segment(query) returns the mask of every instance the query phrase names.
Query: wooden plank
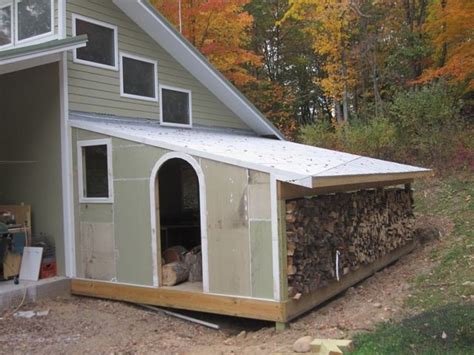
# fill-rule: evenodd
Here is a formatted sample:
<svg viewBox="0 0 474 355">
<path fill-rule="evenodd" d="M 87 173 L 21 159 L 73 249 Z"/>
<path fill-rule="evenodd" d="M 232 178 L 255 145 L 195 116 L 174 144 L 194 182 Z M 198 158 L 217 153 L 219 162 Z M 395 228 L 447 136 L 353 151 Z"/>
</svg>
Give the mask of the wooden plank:
<svg viewBox="0 0 474 355">
<path fill-rule="evenodd" d="M 430 176 L 434 176 L 432 171 L 420 171 L 418 172 L 388 173 L 384 174 L 363 174 L 355 175 L 333 176 L 320 176 L 313 177 L 312 182 L 313 187 L 329 187 L 342 185 L 357 184 L 362 184 L 377 183 L 391 181 L 412 179 Z"/>
<path fill-rule="evenodd" d="M 341 192 L 354 191 L 364 189 L 377 188 L 389 186 L 403 185 L 412 183 L 414 179 L 404 179 L 400 180 L 392 180 L 367 183 L 348 184 L 344 185 L 323 187 L 319 188 L 308 188 L 289 183 L 279 182 L 279 198 L 286 200 L 291 199 L 332 193 Z"/>
<path fill-rule="evenodd" d="M 278 322 L 284 322 L 283 304 L 279 302 L 229 296 L 217 295 L 179 290 L 175 290 L 168 288 L 157 288 L 120 284 L 109 282 L 80 279 L 73 279 L 71 283 L 71 294 L 86 296 L 109 299 L 174 308 L 234 316 Z"/>
<path fill-rule="evenodd" d="M 383 257 L 371 264 L 360 268 L 342 277 L 339 282 L 334 282 L 326 287 L 309 294 L 303 296 L 298 300 L 290 300 L 285 303 L 285 316 L 287 320 L 293 319 L 317 306 L 364 279 L 372 275 L 379 270 L 412 251 L 415 247 L 415 242 L 411 242 Z"/>
</svg>

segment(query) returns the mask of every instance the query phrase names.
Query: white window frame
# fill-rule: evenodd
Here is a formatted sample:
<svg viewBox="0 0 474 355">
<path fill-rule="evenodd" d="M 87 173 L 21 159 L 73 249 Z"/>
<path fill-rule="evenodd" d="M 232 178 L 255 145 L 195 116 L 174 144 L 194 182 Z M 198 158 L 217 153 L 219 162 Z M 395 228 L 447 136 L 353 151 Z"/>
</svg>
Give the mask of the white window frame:
<svg viewBox="0 0 474 355">
<path fill-rule="evenodd" d="M 157 60 L 153 60 L 148 58 L 146 58 L 125 52 L 120 52 L 120 60 L 119 58 L 120 64 L 120 96 L 127 98 L 143 100 L 148 101 L 158 102 L 158 65 Z M 126 93 L 124 91 L 124 81 L 123 60 L 124 57 L 127 58 L 147 63 L 154 65 L 154 97 L 150 97 Z"/>
<path fill-rule="evenodd" d="M 160 125 L 165 126 L 173 127 L 188 128 L 192 128 L 192 94 L 191 90 L 165 85 L 161 85 L 159 86 L 160 96 Z M 163 119 L 163 105 L 162 90 L 165 89 L 186 93 L 188 94 L 189 106 L 189 122 L 188 124 L 164 122 Z"/>
<path fill-rule="evenodd" d="M 77 14 L 72 14 L 72 35 L 76 37 L 76 20 L 79 20 L 93 24 L 111 29 L 114 31 L 114 66 L 103 64 L 77 58 L 77 52 L 76 48 L 73 52 L 73 62 L 75 63 L 87 65 L 104 69 L 118 71 L 119 65 L 119 59 L 118 52 L 119 54 L 118 45 L 118 26 L 114 25 Z"/>
<path fill-rule="evenodd" d="M 10 7 L 10 17 L 11 15 L 10 22 L 10 43 L 8 44 L 2 45 L 1 44 L 0 49 L 5 49 L 13 46 L 14 44 L 14 18 L 14 5 L 13 0 L 9 2 L 6 2 L 2 5 L 0 5 L 2 8 Z"/>
<path fill-rule="evenodd" d="M 82 140 L 77 142 L 77 152 L 78 174 L 79 202 L 82 203 L 114 203 L 113 175 L 112 158 L 112 148 L 111 139 Z M 85 196 L 84 185 L 84 175 L 83 158 L 84 160 L 83 151 L 83 147 L 98 146 L 100 145 L 106 145 L 107 149 L 107 159 L 108 181 L 108 192 L 109 196 L 106 198 L 89 197 Z"/>
<path fill-rule="evenodd" d="M 51 31 L 47 33 L 45 33 L 31 37 L 26 38 L 21 40 L 18 39 L 18 32 L 19 34 L 18 26 L 19 22 L 18 21 L 18 4 L 23 0 L 14 0 L 14 8 L 15 28 L 15 32 L 14 36 L 15 40 L 15 45 L 20 44 L 34 42 L 39 42 L 38 40 L 44 39 L 44 38 L 53 36 L 54 35 L 55 27 L 54 15 L 55 11 L 54 4 L 54 0 L 50 0 L 51 6 Z"/>
</svg>

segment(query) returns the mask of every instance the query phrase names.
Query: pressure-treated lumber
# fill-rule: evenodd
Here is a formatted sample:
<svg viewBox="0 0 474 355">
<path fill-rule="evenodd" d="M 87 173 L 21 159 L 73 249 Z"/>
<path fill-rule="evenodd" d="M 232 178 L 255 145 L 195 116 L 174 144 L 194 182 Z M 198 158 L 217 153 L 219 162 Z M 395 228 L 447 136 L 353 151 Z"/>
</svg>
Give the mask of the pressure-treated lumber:
<svg viewBox="0 0 474 355">
<path fill-rule="evenodd" d="M 73 279 L 71 283 L 71 292 L 76 295 L 80 295 L 101 298 L 109 299 L 174 308 L 235 316 L 247 318 L 266 320 L 276 322 L 284 322 L 284 304 L 274 301 L 259 300 L 230 296 L 225 296 L 209 294 L 198 292 L 180 291 L 171 289 L 129 285 L 115 283 L 111 282 L 80 279 Z"/>
</svg>

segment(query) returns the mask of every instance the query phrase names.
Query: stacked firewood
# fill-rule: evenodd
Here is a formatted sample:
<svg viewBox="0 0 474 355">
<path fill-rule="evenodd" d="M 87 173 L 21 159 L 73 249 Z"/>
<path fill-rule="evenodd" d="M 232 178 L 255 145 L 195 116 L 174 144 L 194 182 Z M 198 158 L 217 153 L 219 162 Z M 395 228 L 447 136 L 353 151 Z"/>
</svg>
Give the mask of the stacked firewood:
<svg viewBox="0 0 474 355">
<path fill-rule="evenodd" d="M 361 266 L 371 263 L 413 239 L 414 219 L 412 208 L 412 191 L 403 189 L 379 189 L 377 190 L 363 190 L 351 193 L 340 193 L 292 200 L 288 200 L 286 204 L 287 258 L 289 295 L 307 293 L 323 287 L 336 278 L 336 253 L 338 253 L 338 270 L 340 277 Z"/>
</svg>

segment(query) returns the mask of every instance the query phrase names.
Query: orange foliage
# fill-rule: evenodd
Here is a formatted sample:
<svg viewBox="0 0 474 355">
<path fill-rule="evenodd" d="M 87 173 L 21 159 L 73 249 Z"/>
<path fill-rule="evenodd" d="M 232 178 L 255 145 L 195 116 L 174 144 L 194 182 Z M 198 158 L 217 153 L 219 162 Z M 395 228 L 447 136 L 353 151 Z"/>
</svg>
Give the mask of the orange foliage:
<svg viewBox="0 0 474 355">
<path fill-rule="evenodd" d="M 440 58 L 444 56 L 440 67 L 436 68 L 430 68 L 424 72 L 417 82 L 421 83 L 426 82 L 438 77 L 444 76 L 455 82 L 461 82 L 468 81 L 470 89 L 474 89 L 474 43 L 474 0 L 436 0 L 431 5 L 431 11 L 429 20 L 426 29 L 432 37 L 434 45 L 437 50 L 437 54 Z"/>
<path fill-rule="evenodd" d="M 253 17 L 242 9 L 250 0 L 182 0 L 182 32 L 185 37 L 208 58 L 213 65 L 218 69 L 230 80 L 240 86 L 256 80 L 247 70 L 244 65 L 259 65 L 262 59 L 251 51 L 245 49 L 250 41 L 249 31 L 253 22 Z M 179 29 L 179 13 L 178 0 L 153 0 L 152 4 L 169 20 Z"/>
</svg>

